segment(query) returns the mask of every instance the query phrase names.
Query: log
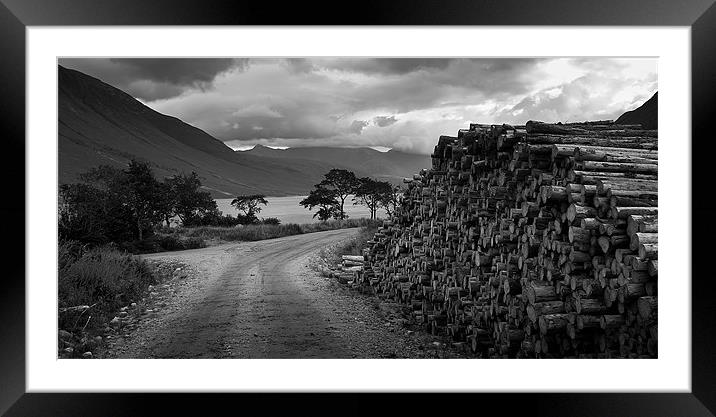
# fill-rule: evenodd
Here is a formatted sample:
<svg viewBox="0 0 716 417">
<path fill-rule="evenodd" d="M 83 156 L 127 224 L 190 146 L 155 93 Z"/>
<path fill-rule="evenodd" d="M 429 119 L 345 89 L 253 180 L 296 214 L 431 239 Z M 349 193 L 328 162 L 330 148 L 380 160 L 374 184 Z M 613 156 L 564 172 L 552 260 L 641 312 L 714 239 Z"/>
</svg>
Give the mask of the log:
<svg viewBox="0 0 716 417">
<path fill-rule="evenodd" d="M 626 178 L 604 178 L 597 180 L 597 192 L 601 194 L 606 194 L 610 190 L 611 195 L 629 195 L 628 192 L 635 192 L 637 196 L 642 194 L 649 195 L 655 195 L 658 191 L 658 180 L 650 180 Z"/>
<path fill-rule="evenodd" d="M 592 236 L 590 230 L 579 227 L 572 226 L 568 230 L 568 238 L 570 243 L 579 242 L 590 242 L 591 236 Z"/>
<path fill-rule="evenodd" d="M 640 317 L 644 320 L 656 320 L 657 304 L 658 300 L 656 296 L 641 296 L 637 301 L 638 312 Z"/>
<path fill-rule="evenodd" d="M 577 298 L 575 303 L 576 313 L 579 314 L 604 314 L 609 312 L 610 308 L 605 305 L 602 300 L 596 299 L 585 299 Z"/>
<path fill-rule="evenodd" d="M 654 259 L 653 260 L 649 260 L 648 265 L 648 272 L 651 277 L 656 277 L 658 273 L 658 260 Z"/>
<path fill-rule="evenodd" d="M 595 208 L 572 203 L 569 206 L 567 210 L 567 220 L 571 225 L 577 219 L 581 225 L 581 220 L 587 218 L 593 218 L 597 216 L 597 212 Z"/>
<path fill-rule="evenodd" d="M 533 281 L 532 285 L 528 285 L 523 289 L 523 293 L 527 296 L 527 299 L 530 304 L 534 304 L 539 302 L 548 301 L 553 301 L 559 298 L 556 293 L 554 288 L 551 284 L 547 283 L 543 284 L 535 284 Z"/>
<path fill-rule="evenodd" d="M 571 174 L 571 180 L 579 182 L 584 185 L 596 185 L 599 180 L 631 179 L 637 179 L 650 180 L 652 181 L 657 180 L 657 175 L 649 174 L 614 172 L 599 172 L 575 170 Z"/>
<path fill-rule="evenodd" d="M 628 192 L 635 195 L 614 195 L 613 190 L 609 189 L 607 193 L 609 200 L 610 207 L 658 207 L 658 200 L 655 198 L 656 194 L 645 194 L 637 192 Z"/>
<path fill-rule="evenodd" d="M 627 217 L 627 231 L 630 236 L 637 232 L 652 233 L 658 233 L 658 217 L 655 215 L 631 215 Z"/>
<path fill-rule="evenodd" d="M 652 244 L 646 243 L 648 244 L 641 244 L 639 247 L 639 257 L 643 259 L 652 260 L 658 260 L 658 244 Z"/>
<path fill-rule="evenodd" d="M 612 218 L 619 219 L 627 219 L 628 216 L 633 215 L 658 215 L 658 207 L 616 207 L 612 215 Z"/>
<path fill-rule="evenodd" d="M 605 162 L 597 161 L 584 161 L 578 166 L 579 170 L 584 171 L 609 172 L 630 172 L 648 174 L 658 174 L 658 165 L 650 163 Z"/>
<path fill-rule="evenodd" d="M 560 301 L 547 301 L 545 302 L 541 302 L 529 304 L 526 308 L 527 315 L 530 321 L 536 323 L 539 316 L 547 314 L 551 314 L 564 313 L 565 309 L 564 302 Z"/>
<path fill-rule="evenodd" d="M 568 314 L 562 313 L 558 314 L 549 314 L 540 316 L 538 320 L 539 324 L 540 333 L 544 335 L 558 331 L 565 330 L 568 323 Z"/>
<path fill-rule="evenodd" d="M 576 146 L 573 152 L 576 160 L 581 161 L 593 161 L 620 162 L 613 159 L 616 159 L 626 157 L 635 157 L 643 160 L 658 161 L 658 151 L 645 149 L 630 149 L 595 146 Z"/>
<path fill-rule="evenodd" d="M 638 232 L 631 235 L 631 240 L 630 249 L 634 250 L 638 250 L 641 244 L 658 244 L 658 233 L 648 233 Z"/>
</svg>

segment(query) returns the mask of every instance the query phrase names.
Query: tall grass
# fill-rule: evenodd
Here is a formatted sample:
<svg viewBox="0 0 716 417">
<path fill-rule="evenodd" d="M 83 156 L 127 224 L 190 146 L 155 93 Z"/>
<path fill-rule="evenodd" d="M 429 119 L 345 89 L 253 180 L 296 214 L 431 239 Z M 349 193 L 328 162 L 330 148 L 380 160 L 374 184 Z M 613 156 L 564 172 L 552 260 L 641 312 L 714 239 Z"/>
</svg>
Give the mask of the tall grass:
<svg viewBox="0 0 716 417">
<path fill-rule="evenodd" d="M 349 240 L 339 247 L 339 251 L 340 255 L 362 255 L 367 241 L 372 239 L 377 231 L 377 226 L 370 226 L 368 227 L 364 227 L 360 230 L 359 234 Z"/>
<path fill-rule="evenodd" d="M 183 238 L 197 238 L 207 241 L 215 240 L 224 241 L 256 241 L 300 234 L 356 227 L 370 227 L 378 224 L 378 221 L 363 218 L 357 219 L 337 220 L 317 223 L 305 224 L 295 224 L 275 225 L 267 224 L 226 227 L 203 226 L 199 227 L 179 227 L 166 232 L 172 235 Z"/>
<path fill-rule="evenodd" d="M 143 260 L 109 246 L 96 247 L 91 249 L 72 241 L 62 241 L 58 248 L 58 296 L 60 311 L 66 308 L 86 305 L 92 308 L 76 313 L 71 310 L 63 312 L 59 315 L 59 328 L 76 332 L 85 326 L 94 327 L 104 326 L 121 306 L 138 299 L 147 289 L 149 285 L 157 283 L 150 266 Z"/>
</svg>

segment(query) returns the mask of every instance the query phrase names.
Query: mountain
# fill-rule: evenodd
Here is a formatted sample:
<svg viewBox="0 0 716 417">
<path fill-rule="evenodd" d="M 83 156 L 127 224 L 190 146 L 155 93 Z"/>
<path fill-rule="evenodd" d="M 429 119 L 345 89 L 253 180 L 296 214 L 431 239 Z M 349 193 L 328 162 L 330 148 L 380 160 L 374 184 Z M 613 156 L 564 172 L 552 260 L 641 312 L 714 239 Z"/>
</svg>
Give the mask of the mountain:
<svg viewBox="0 0 716 417">
<path fill-rule="evenodd" d="M 259 193 L 271 196 L 304 195 L 323 178 L 323 174 L 333 167 L 344 167 L 331 159 L 309 158 L 286 158 L 283 154 L 265 155 L 258 153 L 236 152 L 209 134 L 176 118 L 156 112 L 122 91 L 86 74 L 58 66 L 58 133 L 59 183 L 77 182 L 79 174 L 102 164 L 123 168 L 131 158 L 150 161 L 158 178 L 197 171 L 206 189 L 216 198 L 227 198 L 238 194 Z M 395 168 L 385 169 L 386 175 L 395 175 Z M 415 170 L 411 169 L 402 174 L 409 177 Z M 401 161 L 402 156 L 397 156 L 395 161 Z M 367 175 L 371 170 L 358 173 Z"/>
<path fill-rule="evenodd" d="M 617 119 L 615 123 L 620 124 L 641 124 L 644 129 L 658 129 L 658 91 L 648 100 L 639 107 L 633 110 L 625 112 Z"/>
<path fill-rule="evenodd" d="M 429 168 L 431 164 L 430 156 L 413 154 L 392 150 L 382 152 L 369 148 L 312 147 L 299 147 L 284 149 L 275 149 L 260 145 L 256 145 L 253 149 L 236 152 L 240 153 L 275 158 L 289 159 L 293 160 L 297 159 L 313 161 L 331 161 L 338 167 L 353 171 L 359 175 L 380 178 L 398 183 L 405 177 L 410 177 L 424 168 Z"/>
</svg>

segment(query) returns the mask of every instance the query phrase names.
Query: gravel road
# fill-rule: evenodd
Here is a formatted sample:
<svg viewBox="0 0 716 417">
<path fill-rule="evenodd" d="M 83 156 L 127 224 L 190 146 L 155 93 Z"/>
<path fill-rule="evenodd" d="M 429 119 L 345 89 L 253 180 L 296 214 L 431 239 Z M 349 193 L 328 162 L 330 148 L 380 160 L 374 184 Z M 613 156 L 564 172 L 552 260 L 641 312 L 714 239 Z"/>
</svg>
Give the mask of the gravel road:
<svg viewBox="0 0 716 417">
<path fill-rule="evenodd" d="M 342 229 L 254 242 L 233 243 L 193 250 L 146 255 L 145 258 L 157 261 L 181 261 L 197 273 L 175 286 L 168 286 L 161 310 L 137 319 L 132 331 L 112 339 L 102 356 L 109 358 L 345 358 L 418 357 L 423 355 L 422 343 L 418 343 L 403 326 L 400 319 L 374 298 L 357 295 L 330 278 L 322 276 L 310 266 L 321 249 L 337 245 L 357 234 L 358 229 Z"/>
</svg>

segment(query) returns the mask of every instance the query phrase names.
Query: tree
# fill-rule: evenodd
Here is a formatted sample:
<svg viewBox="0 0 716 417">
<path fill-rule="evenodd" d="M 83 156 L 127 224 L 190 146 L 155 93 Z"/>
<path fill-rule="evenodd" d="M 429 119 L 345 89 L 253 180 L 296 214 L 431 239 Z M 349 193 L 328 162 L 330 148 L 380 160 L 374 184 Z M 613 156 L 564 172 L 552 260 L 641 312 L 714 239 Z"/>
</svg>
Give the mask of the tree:
<svg viewBox="0 0 716 417">
<path fill-rule="evenodd" d="M 201 181 L 196 173 L 193 172 L 189 175 L 175 175 L 165 181 L 166 187 L 164 191 L 169 194 L 169 197 L 164 199 L 170 204 L 172 214 L 179 217 L 183 225 L 190 225 L 195 223 L 207 214 L 217 209 L 216 203 L 209 192 L 201 191 Z"/>
<path fill-rule="evenodd" d="M 385 199 L 381 200 L 381 205 L 386 211 L 386 213 L 389 217 L 393 215 L 401 201 L 402 201 L 403 189 L 400 185 L 396 185 L 391 187 L 391 192 L 385 195 Z"/>
<path fill-rule="evenodd" d="M 176 200 L 175 195 L 172 190 L 171 184 L 169 182 L 169 177 L 165 181 L 159 184 L 159 189 L 157 197 L 157 204 L 160 217 L 165 221 L 167 227 L 171 226 L 171 218 L 176 215 L 175 210 Z"/>
<path fill-rule="evenodd" d="M 60 234 L 67 237 L 72 236 L 77 239 L 88 242 L 109 241 L 125 241 L 130 239 L 128 232 L 132 229 L 139 240 L 143 239 L 145 230 L 152 230 L 152 226 L 162 218 L 161 198 L 158 198 L 160 185 L 152 173 L 151 167 L 148 162 L 140 162 L 133 159 L 124 171 L 106 164 L 92 169 L 80 176 L 84 184 L 70 184 L 60 187 L 60 197 L 63 204 L 60 211 L 61 229 Z"/>
<path fill-rule="evenodd" d="M 129 212 L 118 199 L 114 199 L 107 191 L 91 184 L 82 183 L 64 184 L 60 186 L 59 191 L 58 229 L 59 237 L 64 240 L 75 240 L 95 245 L 105 244 L 111 241 L 131 240 L 134 221 Z"/>
<path fill-rule="evenodd" d="M 126 203 L 132 211 L 136 219 L 137 225 L 138 239 L 143 241 L 143 231 L 151 226 L 158 221 L 161 221 L 161 208 L 160 203 L 156 198 L 160 191 L 160 186 L 153 174 L 149 162 L 142 162 L 132 159 L 129 164 L 128 168 L 125 172 L 127 176 L 125 194 L 127 198 Z"/>
<path fill-rule="evenodd" d="M 359 179 L 359 185 L 355 190 L 354 204 L 361 203 L 365 205 L 369 208 L 371 215 L 371 219 L 375 219 L 378 207 L 389 199 L 393 191 L 393 189 L 390 183 L 383 181 L 378 181 L 368 177 L 364 177 Z"/>
<path fill-rule="evenodd" d="M 325 176 L 324 180 L 317 185 L 335 191 L 335 198 L 341 202 L 338 204 L 339 219 L 344 219 L 348 217 L 345 213 L 344 208 L 344 204 L 347 197 L 355 193 L 356 189 L 360 185 L 360 181 L 353 172 L 343 169 L 339 169 L 333 168 Z"/>
<path fill-rule="evenodd" d="M 264 195 L 258 194 L 253 195 L 241 195 L 236 197 L 230 204 L 238 210 L 242 210 L 250 223 L 257 223 L 258 221 L 256 214 L 260 212 L 261 210 L 260 204 L 267 205 L 268 203 Z"/>
<path fill-rule="evenodd" d="M 320 207 L 315 214 L 314 212 L 313 218 L 318 217 L 320 221 L 326 221 L 331 218 L 340 217 L 339 204 L 337 200 L 337 193 L 335 190 L 326 188 L 320 185 L 316 185 L 306 198 L 302 200 L 299 204 L 311 210 L 315 207 Z"/>
</svg>

